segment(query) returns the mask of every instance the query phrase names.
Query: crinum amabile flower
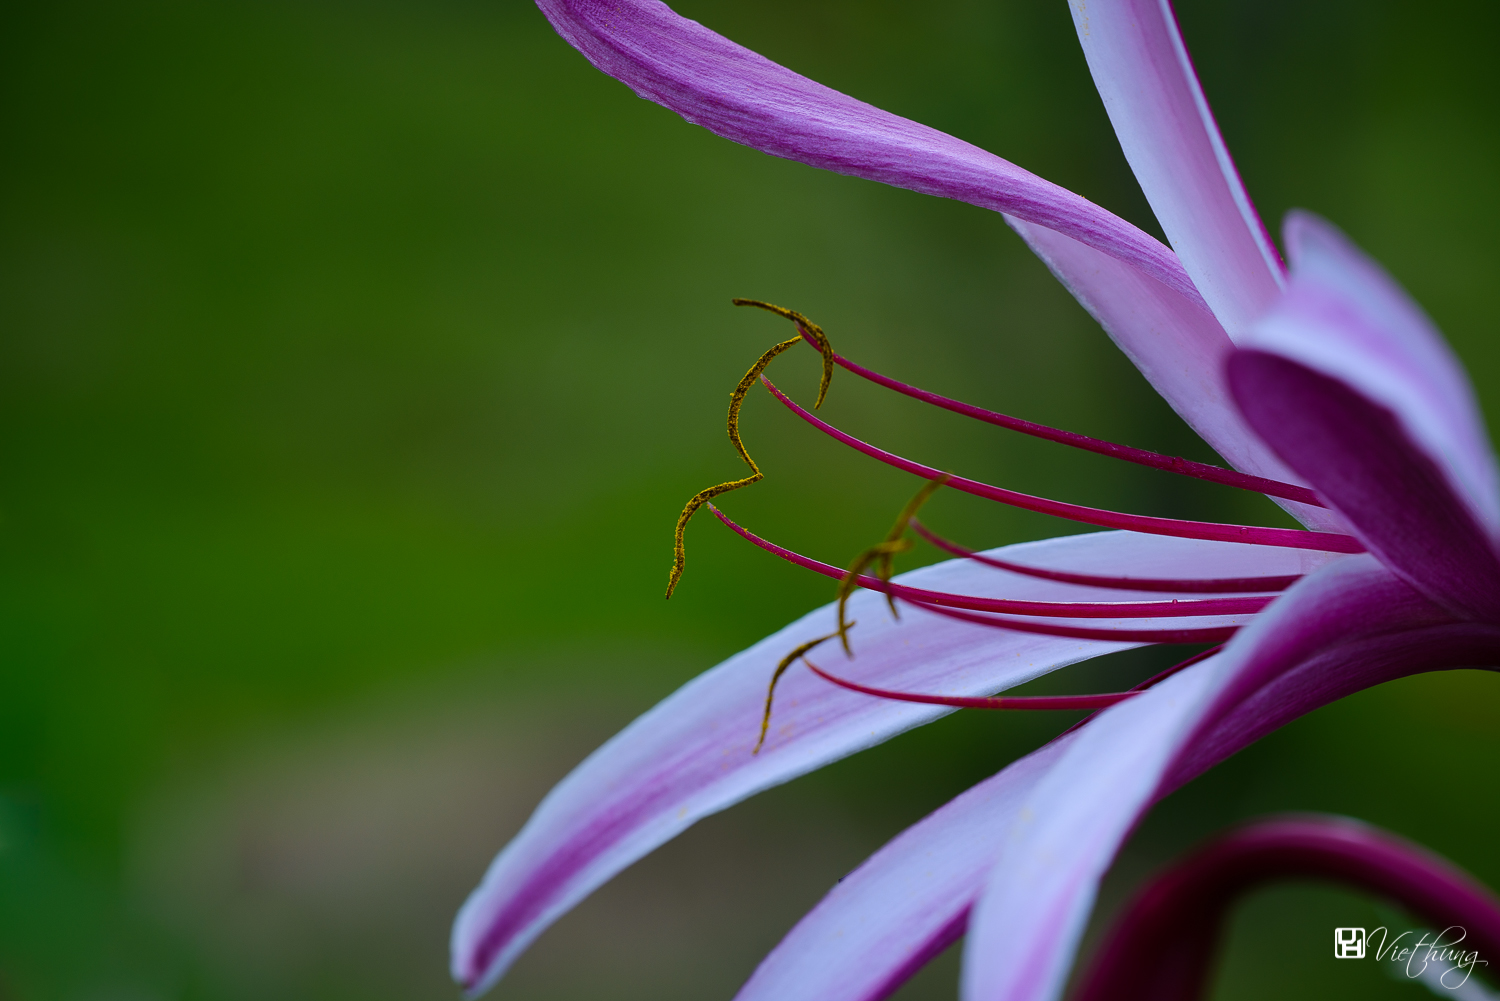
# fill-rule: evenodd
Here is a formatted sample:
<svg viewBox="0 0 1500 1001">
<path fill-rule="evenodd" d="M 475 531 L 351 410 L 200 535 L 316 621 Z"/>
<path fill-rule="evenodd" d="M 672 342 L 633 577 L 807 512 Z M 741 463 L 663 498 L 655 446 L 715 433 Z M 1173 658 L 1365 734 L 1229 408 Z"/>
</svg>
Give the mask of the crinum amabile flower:
<svg viewBox="0 0 1500 1001">
<path fill-rule="evenodd" d="M 966 930 L 963 994 L 972 1001 L 1053 999 L 1061 992 L 1100 879 L 1128 831 L 1154 800 L 1286 721 L 1355 690 L 1413 672 L 1495 663 L 1500 647 L 1500 490 L 1487 437 L 1464 374 L 1424 315 L 1382 271 L 1324 222 L 1296 214 L 1286 224 L 1289 276 L 1254 211 L 1216 129 L 1165 0 L 1093 0 L 1074 3 L 1074 19 L 1100 95 L 1171 248 L 1090 202 L 973 146 L 821 86 L 726 40 L 652 0 L 538 0 L 556 29 L 599 68 L 700 126 L 768 153 L 997 210 L 1081 302 L 1179 414 L 1238 471 L 1206 469 L 1034 427 L 1042 435 L 1270 494 L 1307 526 L 1307 531 L 1186 522 L 1083 508 L 952 477 L 947 486 L 1112 529 L 959 558 L 887 581 L 866 575 L 849 601 L 854 656 L 836 674 L 788 671 L 763 746 L 756 741 L 768 680 L 786 656 L 835 630 L 835 608 L 822 608 L 695 679 L 606 744 L 559 784 L 493 865 L 457 919 L 452 971 L 471 993 L 489 987 L 548 924 L 613 875 L 709 813 L 972 702 L 1077 661 L 1149 642 L 1228 642 L 1142 691 L 1099 698 L 1104 711 L 920 821 L 841 882 L 765 960 L 742 990 L 741 999 L 864 1001 L 882 997 Z M 776 394 L 823 431 L 930 481 L 942 473 L 851 438 Z M 855 373 L 999 424 L 1010 420 L 915 390 L 847 363 Z M 843 574 L 733 528 L 767 548 L 836 577 Z M 833 353 L 816 328 L 794 316 L 831 362 Z M 879 589 L 912 608 L 896 619 Z"/>
</svg>

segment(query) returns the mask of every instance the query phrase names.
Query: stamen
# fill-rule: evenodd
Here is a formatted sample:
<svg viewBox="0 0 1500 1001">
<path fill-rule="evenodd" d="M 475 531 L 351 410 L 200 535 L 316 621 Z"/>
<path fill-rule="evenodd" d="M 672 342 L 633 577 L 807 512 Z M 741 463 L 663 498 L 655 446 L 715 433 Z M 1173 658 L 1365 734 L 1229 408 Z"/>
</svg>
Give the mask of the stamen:
<svg viewBox="0 0 1500 1001">
<path fill-rule="evenodd" d="M 758 739 L 752 751 L 752 756 L 757 755 L 767 735 L 772 712 L 772 704 L 776 687 L 781 677 L 796 660 L 829 639 L 840 636 L 842 632 L 854 627 L 857 623 L 849 623 L 847 627 L 841 626 L 841 632 L 831 633 L 800 645 L 780 661 L 769 683 L 764 712 Z"/>
<path fill-rule="evenodd" d="M 880 698 L 917 703 L 992 710 L 1100 710 L 1139 694 L 1165 679 L 1220 652 L 1224 647 L 1217 646 L 1188 658 L 1124 692 L 1075 696 L 1011 696 L 977 697 L 947 696 L 901 692 L 863 685 L 834 675 L 820 668 L 804 655 L 821 640 L 799 648 L 782 663 L 787 664 L 799 655 L 810 670 L 831 683 L 850 690 Z"/>
<path fill-rule="evenodd" d="M 748 306 L 765 310 L 790 321 L 798 328 L 799 336 L 820 352 L 822 359 L 822 373 L 814 409 L 819 409 L 826 396 L 832 377 L 834 364 L 837 357 L 832 350 L 831 345 L 822 328 L 798 312 L 763 301 L 744 298 L 732 298 L 732 304 L 738 307 Z"/>
<path fill-rule="evenodd" d="M 849 567 L 840 581 L 837 592 L 839 636 L 846 655 L 853 657 L 847 638 L 848 627 L 844 624 L 847 599 L 855 587 L 862 572 L 871 562 L 878 561 L 877 578 L 888 585 L 894 571 L 894 555 L 913 548 L 913 543 L 902 537 L 918 511 L 936 490 L 950 478 L 946 475 L 924 484 L 903 509 L 893 527 L 882 542 L 862 552 Z M 887 590 L 886 597 L 893 618 L 900 619 L 894 594 Z"/>
<path fill-rule="evenodd" d="M 1267 591 L 1280 591 L 1301 579 L 1301 575 L 1230 578 L 1178 579 L 1103 576 L 1044 569 L 999 559 L 970 550 L 939 536 L 914 517 L 910 521 L 911 528 L 935 546 L 949 553 L 1014 573 L 1062 582 L 1103 588 L 1163 592 L 1192 593 L 1217 593 Z"/>
<path fill-rule="evenodd" d="M 815 409 L 824 401 L 832 377 L 833 365 L 831 344 L 818 326 L 799 313 L 766 303 L 753 300 L 733 299 L 735 305 L 747 305 L 765 309 L 790 320 L 798 326 L 799 334 L 768 349 L 748 371 L 731 394 L 727 423 L 728 436 L 740 457 L 751 470 L 751 475 L 704 489 L 693 496 L 684 507 L 675 525 L 673 561 L 665 596 L 670 599 L 682 575 L 685 565 L 685 530 L 690 519 L 703 504 L 720 495 L 758 482 L 764 475 L 750 456 L 741 439 L 739 429 L 739 413 L 746 394 L 774 358 L 805 339 L 823 353 L 823 369 Z"/>
<path fill-rule="evenodd" d="M 1052 710 L 1103 709 L 1138 694 L 1131 692 L 1076 696 L 1044 696 L 966 697 L 932 695 L 900 692 L 858 684 L 825 671 L 804 656 L 803 661 L 815 674 L 840 687 L 867 695 L 890 700 L 964 708 L 1022 710 Z"/>
<path fill-rule="evenodd" d="M 1226 646 L 1223 642 L 1189 657 L 1134 686 L 1128 690 L 1132 694 L 1144 691 L 1187 668 L 1206 660 L 1222 652 Z M 1058 736 L 1063 736 L 1085 725 L 1094 717 L 1095 713 L 1079 721 Z"/>
<path fill-rule="evenodd" d="M 1215 523 L 1127 514 L 1047 499 L 955 476 L 947 482 L 956 489 L 1012 506 L 1096 526 L 1159 535 L 1342 553 L 1356 553 L 1366 551 L 1356 538 L 1342 534 Z M 780 391 L 762 375 L 761 380 L 778 400 L 806 421 L 836 440 L 896 468 L 930 479 L 943 475 L 939 470 L 901 457 L 855 438 L 812 415 Z"/>
<path fill-rule="evenodd" d="M 1225 645 L 1221 643 L 1208 649 L 1195 654 L 1147 679 L 1129 690 L 1135 692 L 1143 691 L 1150 688 L 1185 669 L 1210 658 L 1223 651 Z"/>
<path fill-rule="evenodd" d="M 1156 469 L 1321 507 L 1325 506 L 1315 493 L 1307 488 L 1216 466 L 1114 443 L 1024 420 L 957 401 L 901 382 L 859 365 L 834 353 L 831 359 L 844 369 L 867 380 L 905 395 L 956 413 L 1024 434 Z M 809 343 L 822 350 L 816 338 L 809 336 Z"/>
<path fill-rule="evenodd" d="M 1018 615 L 1071 618 L 1147 618 L 1253 614 L 1265 608 L 1275 596 L 1261 596 L 1133 602 L 1061 602 L 977 597 L 926 589 L 885 581 L 869 575 L 858 575 L 858 586 L 892 595 L 919 605 L 930 605 Z M 834 579 L 842 579 L 846 573 L 838 567 L 812 559 L 765 540 L 739 525 L 710 502 L 709 508 L 723 523 L 748 541 L 792 563 Z"/>
<path fill-rule="evenodd" d="M 1024 619 L 1012 619 L 942 606 L 918 600 L 904 599 L 920 609 L 943 616 L 978 625 L 1005 630 L 1080 639 L 1151 644 L 1181 644 L 1214 643 L 1226 641 L 1238 631 L 1240 625 L 1175 629 L 1138 629 L 1067 626 Z"/>
</svg>

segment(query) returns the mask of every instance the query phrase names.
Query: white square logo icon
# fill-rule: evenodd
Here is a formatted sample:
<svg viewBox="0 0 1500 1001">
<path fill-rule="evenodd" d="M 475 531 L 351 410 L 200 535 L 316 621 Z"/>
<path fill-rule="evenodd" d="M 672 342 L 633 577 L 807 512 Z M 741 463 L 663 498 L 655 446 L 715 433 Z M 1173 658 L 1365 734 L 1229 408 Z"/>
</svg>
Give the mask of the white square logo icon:
<svg viewBox="0 0 1500 1001">
<path fill-rule="evenodd" d="M 1366 932 L 1364 928 L 1347 927 L 1335 929 L 1335 957 L 1341 959 L 1365 959 L 1366 947 Z"/>
</svg>

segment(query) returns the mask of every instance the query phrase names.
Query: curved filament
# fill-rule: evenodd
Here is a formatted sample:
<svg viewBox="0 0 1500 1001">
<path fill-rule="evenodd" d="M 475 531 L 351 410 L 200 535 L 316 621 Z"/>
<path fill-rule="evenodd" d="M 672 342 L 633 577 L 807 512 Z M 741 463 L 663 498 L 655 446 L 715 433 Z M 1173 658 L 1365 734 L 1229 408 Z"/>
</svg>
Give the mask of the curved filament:
<svg viewBox="0 0 1500 1001">
<path fill-rule="evenodd" d="M 1253 614 L 1265 608 L 1275 597 L 1266 596 L 1134 602 L 1062 602 L 978 597 L 914 587 L 885 581 L 871 575 L 859 575 L 856 580 L 860 587 L 889 594 L 915 604 L 967 609 L 1016 615 L 1070 618 L 1150 618 Z M 799 554 L 762 538 L 732 520 L 710 502 L 709 508 L 719 520 L 749 542 L 794 564 L 840 581 L 845 575 L 845 570 Z"/>
<path fill-rule="evenodd" d="M 1056 710 L 1103 709 L 1139 693 L 1131 692 L 1075 696 L 958 697 L 900 692 L 867 686 L 839 677 L 825 671 L 804 657 L 803 662 L 818 676 L 842 688 L 883 699 L 964 708 L 1023 710 Z"/>
<path fill-rule="evenodd" d="M 1122 445 L 1055 428 L 966 404 L 888 377 L 834 354 L 831 360 L 846 370 L 876 384 L 937 407 L 1027 435 L 1148 467 L 1320 507 L 1326 506 L 1311 489 L 1212 465 Z M 809 334 L 808 343 L 821 350 L 817 339 Z"/>
<path fill-rule="evenodd" d="M 1282 591 L 1302 577 L 1296 575 L 1231 578 L 1175 579 L 1092 575 L 1039 568 L 1000 559 L 970 550 L 939 536 L 914 517 L 910 521 L 911 528 L 934 546 L 956 556 L 964 557 L 995 568 L 1032 577 L 1101 588 L 1174 593 L 1231 593 L 1265 591 Z"/>
<path fill-rule="evenodd" d="M 1100 628 L 1066 625 L 1028 619 L 1006 618 L 909 599 L 904 599 L 917 608 L 946 617 L 978 625 L 1005 630 L 1080 639 L 1145 644 L 1175 644 L 1220 643 L 1230 639 L 1241 626 L 1236 624 L 1221 626 L 1168 629 Z"/>
<path fill-rule="evenodd" d="M 1047 499 L 953 475 L 947 482 L 955 489 L 1019 508 L 1096 526 L 1159 535 L 1342 553 L 1365 552 L 1363 545 L 1352 536 L 1333 533 L 1225 524 L 1127 514 Z M 945 475 L 939 470 L 901 457 L 855 438 L 812 415 L 761 376 L 761 380 L 776 398 L 800 417 L 829 436 L 886 464 L 928 479 Z"/>
<path fill-rule="evenodd" d="M 864 694 L 892 700 L 954 707 L 996 710 L 1100 710 L 1139 694 L 1165 679 L 1220 652 L 1222 645 L 1211 648 L 1184 660 L 1124 692 L 1076 696 L 1010 696 L 976 697 L 947 696 L 902 692 L 862 685 L 834 675 L 820 668 L 805 656 L 820 640 L 799 648 L 782 663 L 788 663 L 798 656 L 817 675 L 838 686 Z"/>
<path fill-rule="evenodd" d="M 1205 661 L 1223 651 L 1225 644 L 1222 642 L 1169 667 L 1127 690 L 1133 694 L 1146 690 L 1177 673 L 1200 662 Z M 1065 735 L 1081 727 L 1091 720 L 1095 714 L 1091 714 L 1058 735 Z"/>
</svg>

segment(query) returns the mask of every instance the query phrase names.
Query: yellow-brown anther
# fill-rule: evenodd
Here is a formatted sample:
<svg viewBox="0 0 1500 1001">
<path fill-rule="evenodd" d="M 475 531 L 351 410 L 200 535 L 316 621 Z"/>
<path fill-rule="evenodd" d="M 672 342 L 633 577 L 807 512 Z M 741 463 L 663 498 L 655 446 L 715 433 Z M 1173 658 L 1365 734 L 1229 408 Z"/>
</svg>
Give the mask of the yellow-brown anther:
<svg viewBox="0 0 1500 1001">
<path fill-rule="evenodd" d="M 912 519 L 933 493 L 951 479 L 951 474 L 945 474 L 938 478 L 927 481 L 903 508 L 894 525 L 884 540 L 860 553 L 839 582 L 837 594 L 839 628 L 837 634 L 847 656 L 853 655 L 846 635 L 854 623 L 845 624 L 844 618 L 848 598 L 857 585 L 858 577 L 873 563 L 877 563 L 876 576 L 884 583 L 888 583 L 894 572 L 894 555 L 912 549 L 914 544 L 903 537 Z M 886 598 L 893 617 L 900 617 L 893 596 L 887 592 Z"/>
<path fill-rule="evenodd" d="M 767 735 L 772 711 L 772 705 L 775 689 L 780 678 L 795 661 L 822 643 L 840 634 L 831 633 L 800 645 L 780 661 L 769 684 L 759 737 L 751 754 L 756 755 L 762 746 Z M 851 627 L 856 623 L 849 623 Z"/>
<path fill-rule="evenodd" d="M 751 471 L 749 476 L 719 484 L 700 491 L 689 500 L 680 514 L 675 527 L 673 561 L 665 597 L 670 598 L 682 575 L 685 564 L 685 529 L 690 519 L 705 503 L 722 494 L 758 482 L 764 476 L 744 446 L 739 432 L 739 413 L 745 397 L 758 378 L 776 357 L 806 338 L 811 339 L 822 355 L 823 367 L 815 408 L 820 407 L 830 385 L 834 364 L 832 347 L 821 328 L 800 313 L 762 301 L 736 298 L 732 302 L 738 306 L 748 305 L 763 309 L 792 321 L 799 329 L 799 335 L 779 343 L 767 350 L 746 373 L 731 394 L 727 420 L 728 436 L 737 453 Z"/>
<path fill-rule="evenodd" d="M 819 391 L 814 404 L 814 409 L 820 408 L 831 382 L 835 364 L 835 360 L 831 345 L 821 327 L 800 313 L 764 301 L 741 298 L 736 298 L 731 301 L 735 306 L 748 306 L 766 310 L 793 322 L 806 337 L 811 339 L 822 355 L 822 374 L 820 380 Z"/>
</svg>

